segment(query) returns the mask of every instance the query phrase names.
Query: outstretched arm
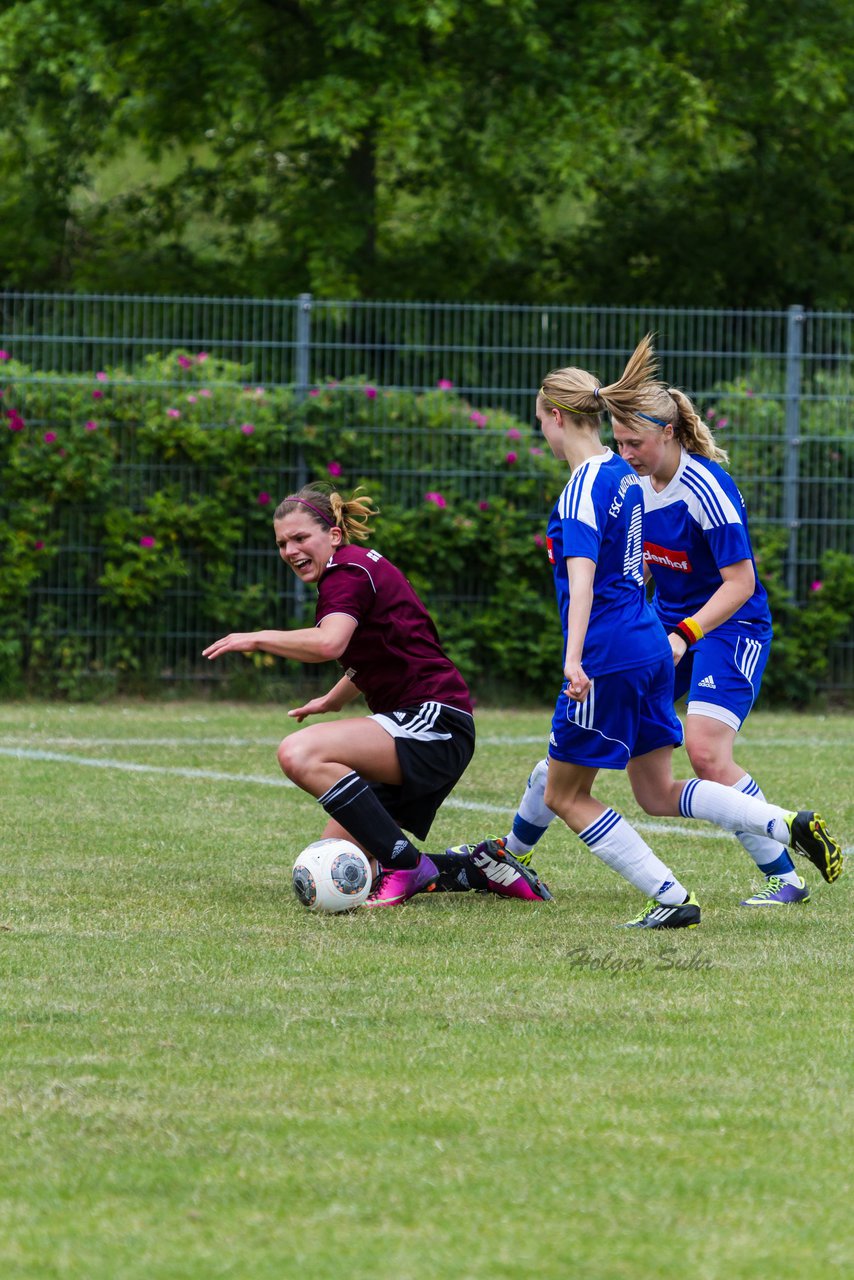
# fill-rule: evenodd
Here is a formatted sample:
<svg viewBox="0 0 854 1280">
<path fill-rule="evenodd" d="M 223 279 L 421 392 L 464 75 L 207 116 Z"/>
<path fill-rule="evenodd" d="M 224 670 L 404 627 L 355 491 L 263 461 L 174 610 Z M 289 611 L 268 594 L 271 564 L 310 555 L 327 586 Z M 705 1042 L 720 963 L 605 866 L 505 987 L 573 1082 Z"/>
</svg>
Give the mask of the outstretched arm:
<svg viewBox="0 0 854 1280">
<path fill-rule="evenodd" d="M 251 653 L 261 651 L 281 657 L 304 662 L 323 662 L 339 658 L 346 648 L 358 624 L 354 618 L 344 614 L 330 614 L 323 618 L 317 627 L 288 631 L 268 630 L 246 633 L 232 633 L 216 641 L 203 650 L 203 655 L 212 661 L 231 652 Z"/>
</svg>

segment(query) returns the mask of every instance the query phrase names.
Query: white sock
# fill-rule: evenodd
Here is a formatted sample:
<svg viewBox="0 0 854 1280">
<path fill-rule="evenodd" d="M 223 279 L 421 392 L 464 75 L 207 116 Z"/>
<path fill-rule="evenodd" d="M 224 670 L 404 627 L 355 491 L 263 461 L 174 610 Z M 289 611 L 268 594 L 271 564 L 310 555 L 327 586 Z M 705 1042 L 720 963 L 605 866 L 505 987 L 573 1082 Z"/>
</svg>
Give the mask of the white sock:
<svg viewBox="0 0 854 1280">
<path fill-rule="evenodd" d="M 752 835 L 768 837 L 788 846 L 789 830 L 785 820 L 785 811 L 778 806 L 759 800 L 718 783 L 693 778 L 685 784 L 679 800 L 679 809 L 681 816 L 709 821 L 734 833 L 742 831 Z"/>
<path fill-rule="evenodd" d="M 542 837 L 556 814 L 543 802 L 548 768 L 548 759 L 542 759 L 533 769 L 528 779 L 525 791 L 522 796 L 511 829 L 506 838 L 506 846 L 509 852 L 517 856 L 528 854 Z"/>
<path fill-rule="evenodd" d="M 665 905 L 679 905 L 688 897 L 687 891 L 629 823 L 613 809 L 606 809 L 604 813 L 579 834 L 580 838 L 597 857 L 625 878 L 648 898 L 653 898 Z"/>
<path fill-rule="evenodd" d="M 786 847 L 766 836 L 757 836 L 744 831 L 735 831 L 736 836 L 758 867 L 768 878 L 774 876 L 794 885 L 800 885 L 801 881 L 795 870 L 793 862 Z M 736 782 L 731 788 L 767 804 L 766 799 L 760 787 L 748 773 Z"/>
</svg>

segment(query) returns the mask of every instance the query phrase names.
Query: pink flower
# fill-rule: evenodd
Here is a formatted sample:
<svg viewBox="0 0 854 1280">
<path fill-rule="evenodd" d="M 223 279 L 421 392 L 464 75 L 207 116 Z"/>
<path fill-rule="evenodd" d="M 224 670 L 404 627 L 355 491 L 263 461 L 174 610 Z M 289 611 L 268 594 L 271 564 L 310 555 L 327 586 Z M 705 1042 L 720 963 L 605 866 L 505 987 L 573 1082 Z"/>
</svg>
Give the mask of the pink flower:
<svg viewBox="0 0 854 1280">
<path fill-rule="evenodd" d="M 330 461 L 327 465 L 327 470 L 330 475 L 334 477 L 341 476 L 343 468 L 339 461 Z"/>
<path fill-rule="evenodd" d="M 103 371 L 98 371 L 95 376 L 96 380 L 102 382 L 108 381 L 108 374 Z"/>
<path fill-rule="evenodd" d="M 186 369 L 192 367 L 193 361 L 188 357 L 181 355 L 177 356 L 177 361 L 180 367 Z"/>
<path fill-rule="evenodd" d="M 337 387 L 339 384 L 337 379 L 328 378 L 326 381 L 326 385 L 331 389 Z"/>
<path fill-rule="evenodd" d="M 206 388 L 202 388 L 199 392 L 199 395 L 208 399 L 212 394 L 210 390 Z"/>
<path fill-rule="evenodd" d="M 40 550 L 44 549 L 44 545 L 45 545 L 43 540 L 39 539 L 34 542 L 34 550 Z"/>
<path fill-rule="evenodd" d="M 530 447 L 529 453 L 534 456 L 542 456 L 544 452 L 541 448 L 537 447 Z"/>
<path fill-rule="evenodd" d="M 308 393 L 309 397 L 314 398 L 319 396 L 320 392 L 318 388 L 311 388 Z"/>
<path fill-rule="evenodd" d="M 263 397 L 265 394 L 265 390 L 262 386 L 258 386 L 254 389 L 254 393 L 256 397 Z"/>
<path fill-rule="evenodd" d="M 476 410 L 470 414 L 470 420 L 476 425 L 478 429 L 482 429 L 486 424 L 488 420 L 486 415 Z"/>
<path fill-rule="evenodd" d="M 5 350 L 0 350 L 0 361 L 6 361 L 12 358 L 10 353 Z"/>
<path fill-rule="evenodd" d="M 721 417 L 718 421 L 716 425 L 717 429 L 725 429 L 728 425 L 728 417 Z"/>
<path fill-rule="evenodd" d="M 505 461 L 508 465 L 514 465 L 517 461 L 517 452 L 511 451 L 506 454 Z"/>
<path fill-rule="evenodd" d="M 84 429 L 89 432 L 94 431 L 98 429 L 98 423 L 94 420 L 87 420 L 84 425 Z"/>
<path fill-rule="evenodd" d="M 257 498 L 258 505 L 265 506 L 269 504 L 271 500 L 270 495 L 266 492 L 261 491 L 258 495 Z"/>
<path fill-rule="evenodd" d="M 49 431 L 44 434 L 43 438 L 44 442 L 48 444 L 52 443 L 56 441 L 57 437 L 56 433 L 52 431 Z"/>
<path fill-rule="evenodd" d="M 535 534 L 533 539 L 536 547 L 542 549 L 545 545 L 545 539 L 539 534 Z"/>
<path fill-rule="evenodd" d="M 814 580 L 810 585 L 810 592 L 818 592 L 822 590 L 823 586 L 823 582 L 820 580 Z"/>
<path fill-rule="evenodd" d="M 746 389 L 745 394 L 746 398 L 752 398 L 755 396 L 755 392 L 750 389 Z"/>
<path fill-rule="evenodd" d="M 173 419 L 177 419 L 181 417 L 181 413 L 178 409 L 173 407 L 166 408 L 166 415 Z"/>
<path fill-rule="evenodd" d="M 198 363 L 202 363 L 206 361 L 209 357 L 208 353 L 203 351 L 198 354 L 196 358 Z"/>
<path fill-rule="evenodd" d="M 155 537 L 148 535 L 146 535 L 139 538 L 139 546 L 143 548 L 150 548 L 155 546 Z"/>
<path fill-rule="evenodd" d="M 715 416 L 715 411 L 712 407 L 706 411 L 706 415 L 707 420 L 711 421 Z"/>
<path fill-rule="evenodd" d="M 454 384 L 451 380 L 444 378 L 438 380 L 437 385 L 438 390 L 448 390 L 452 389 Z"/>
<path fill-rule="evenodd" d="M 103 392 L 97 389 L 92 392 L 92 398 L 97 400 L 103 398 Z"/>
<path fill-rule="evenodd" d="M 367 385 L 364 389 L 364 394 L 368 399 L 372 399 L 376 398 L 377 392 L 377 388 L 371 385 Z"/>
<path fill-rule="evenodd" d="M 447 506 L 446 500 L 442 494 L 438 492 L 432 491 L 424 494 L 424 501 L 426 502 L 433 503 L 441 509 Z"/>
<path fill-rule="evenodd" d="M 478 505 L 480 511 L 485 511 L 489 510 L 490 506 L 489 501 L 480 501 Z"/>
<path fill-rule="evenodd" d="M 193 404 L 197 402 L 197 396 L 190 393 L 187 397 L 187 402 Z"/>
<path fill-rule="evenodd" d="M 522 437 L 521 432 L 516 427 L 508 429 L 506 433 L 506 439 L 513 441 L 519 441 Z"/>
<path fill-rule="evenodd" d="M 254 424 L 247 422 L 241 425 L 240 429 L 242 433 L 246 436 L 250 436 L 254 433 L 255 429 Z"/>
<path fill-rule="evenodd" d="M 8 425 L 9 430 L 15 432 L 23 430 L 26 424 L 18 411 L 14 408 L 7 411 Z"/>
</svg>

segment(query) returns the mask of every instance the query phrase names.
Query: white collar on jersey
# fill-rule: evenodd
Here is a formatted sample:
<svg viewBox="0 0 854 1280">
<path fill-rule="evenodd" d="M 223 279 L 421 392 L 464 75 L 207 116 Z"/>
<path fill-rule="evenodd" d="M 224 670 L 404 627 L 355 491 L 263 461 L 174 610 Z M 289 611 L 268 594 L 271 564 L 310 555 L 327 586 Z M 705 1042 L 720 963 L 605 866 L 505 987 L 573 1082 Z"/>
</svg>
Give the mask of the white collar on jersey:
<svg viewBox="0 0 854 1280">
<path fill-rule="evenodd" d="M 575 467 L 570 470 L 573 475 L 581 467 L 590 464 L 599 466 L 610 460 L 614 455 L 610 447 L 605 446 L 604 450 L 601 454 L 597 454 L 585 459 Z"/>
</svg>

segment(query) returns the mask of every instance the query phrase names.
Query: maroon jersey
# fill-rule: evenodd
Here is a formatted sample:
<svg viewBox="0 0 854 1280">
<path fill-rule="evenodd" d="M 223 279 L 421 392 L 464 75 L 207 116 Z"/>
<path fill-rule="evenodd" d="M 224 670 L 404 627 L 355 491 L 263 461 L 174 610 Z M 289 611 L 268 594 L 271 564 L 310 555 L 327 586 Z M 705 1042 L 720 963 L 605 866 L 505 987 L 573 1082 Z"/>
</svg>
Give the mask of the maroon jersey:
<svg viewBox="0 0 854 1280">
<path fill-rule="evenodd" d="M 441 648 L 436 628 L 427 610 L 401 571 L 376 551 L 348 545 L 334 551 L 318 583 L 317 623 L 331 614 L 342 613 L 355 619 L 358 625 L 339 661 L 374 713 L 387 712 L 433 700 L 471 713 L 472 709 L 469 691 L 460 673 Z"/>
</svg>

